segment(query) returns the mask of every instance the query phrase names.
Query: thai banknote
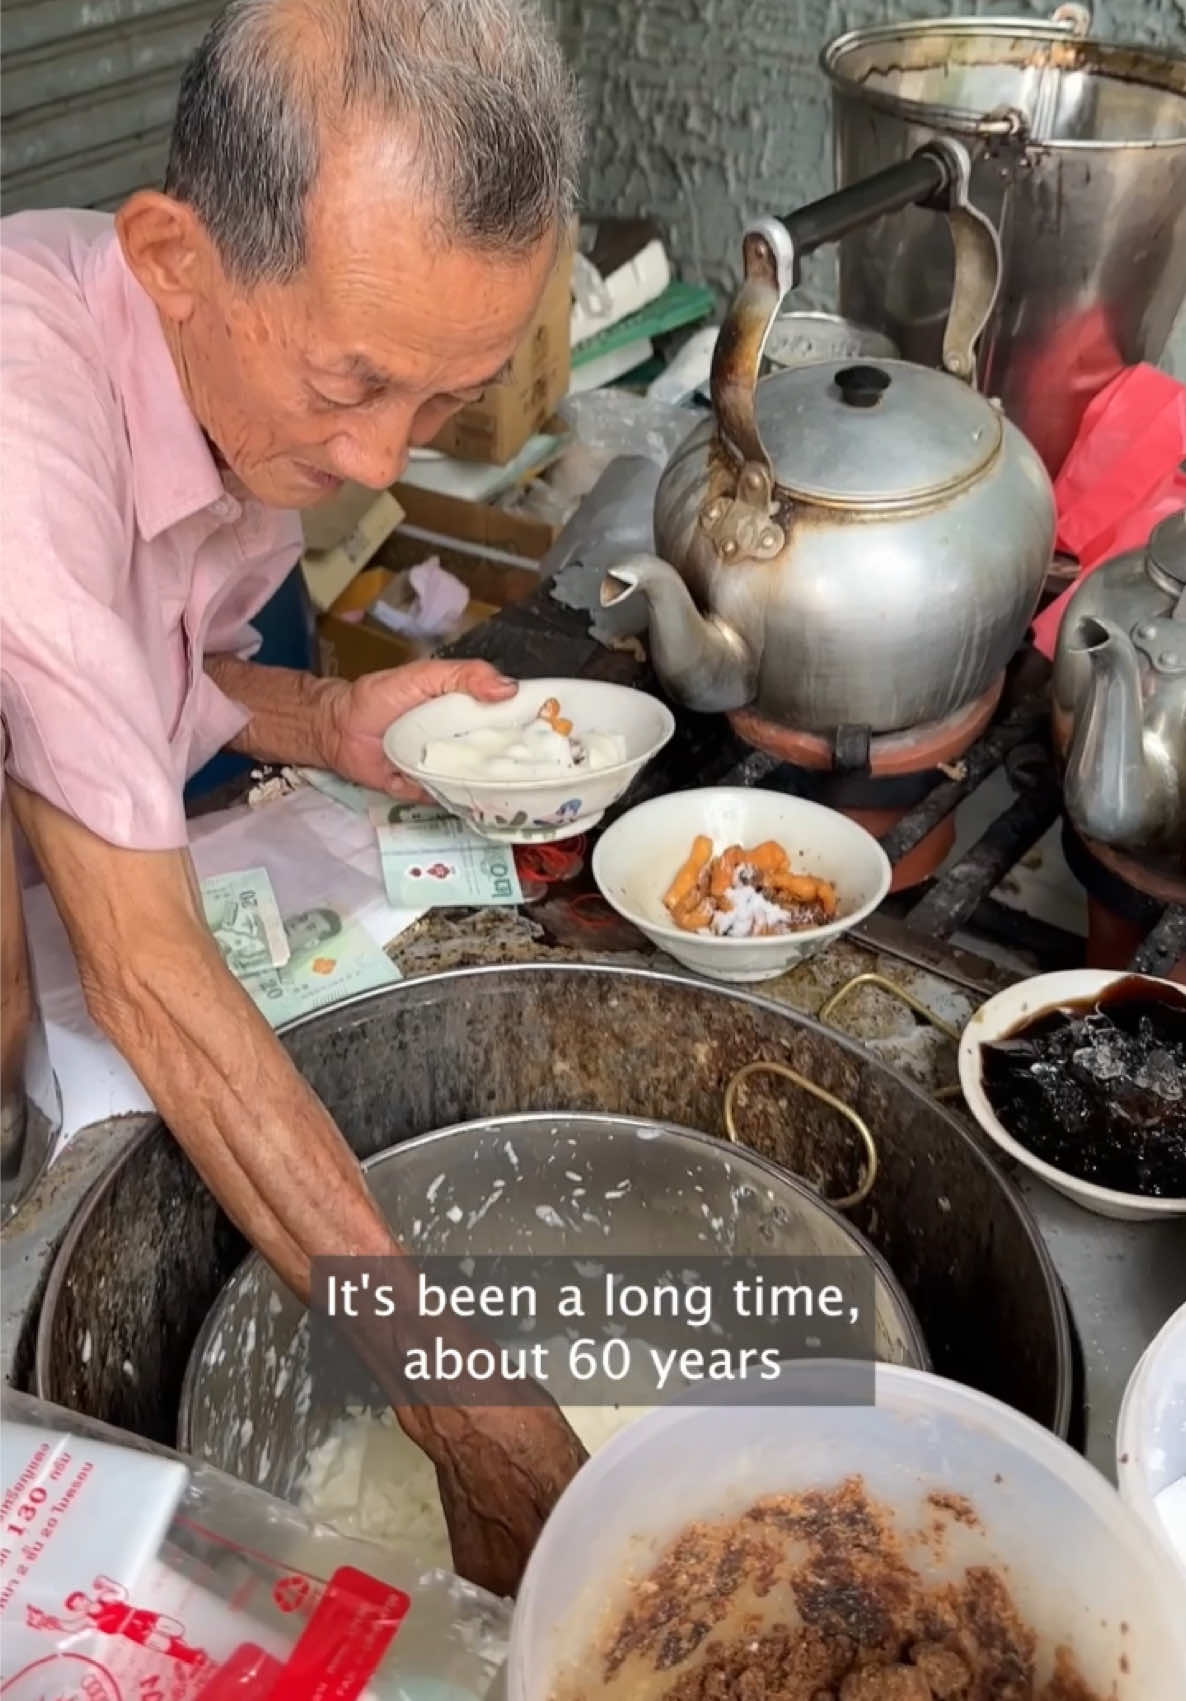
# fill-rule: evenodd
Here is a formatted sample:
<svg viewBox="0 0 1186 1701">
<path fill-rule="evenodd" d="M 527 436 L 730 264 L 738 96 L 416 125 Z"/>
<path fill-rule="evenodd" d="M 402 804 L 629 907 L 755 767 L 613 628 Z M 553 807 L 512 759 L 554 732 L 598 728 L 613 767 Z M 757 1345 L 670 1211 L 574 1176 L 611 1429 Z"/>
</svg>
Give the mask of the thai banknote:
<svg viewBox="0 0 1186 1701">
<path fill-rule="evenodd" d="M 325 905 L 287 915 L 284 924 L 291 955 L 285 965 L 243 977 L 244 988 L 273 1027 L 331 1006 L 344 999 L 398 982 L 402 977 L 396 966 L 360 924 L 342 916 L 333 906 Z"/>
<path fill-rule="evenodd" d="M 494 843 L 468 831 L 461 821 L 430 806 L 390 804 L 370 812 L 378 837 L 387 901 L 396 909 L 516 905 L 524 900 L 511 847 Z"/>
<path fill-rule="evenodd" d="M 228 967 L 239 979 L 265 968 L 282 966 L 289 961 L 290 947 L 269 876 L 264 868 L 257 867 L 233 873 L 208 877 L 201 887 L 205 918 Z"/>
</svg>

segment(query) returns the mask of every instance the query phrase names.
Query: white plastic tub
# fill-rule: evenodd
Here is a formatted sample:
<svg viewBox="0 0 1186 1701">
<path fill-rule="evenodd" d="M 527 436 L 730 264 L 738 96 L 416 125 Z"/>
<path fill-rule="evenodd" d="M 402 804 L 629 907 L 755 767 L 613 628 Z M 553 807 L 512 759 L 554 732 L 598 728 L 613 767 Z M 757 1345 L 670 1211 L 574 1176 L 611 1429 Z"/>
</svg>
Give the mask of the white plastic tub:
<svg viewBox="0 0 1186 1701">
<path fill-rule="evenodd" d="M 674 1534 L 692 1520 L 739 1512 L 764 1494 L 830 1487 L 857 1473 L 873 1497 L 894 1509 L 903 1536 L 934 1519 L 925 1497 L 936 1489 L 968 1496 L 980 1516 L 977 1527 L 953 1524 L 940 1556 L 924 1543 L 910 1553 L 923 1578 L 940 1584 L 974 1563 L 1002 1568 L 1018 1608 L 1038 1637 L 1039 1679 L 1048 1676 L 1057 1645 L 1069 1645 L 1087 1682 L 1119 1701 L 1182 1701 L 1186 1656 L 1186 1589 L 1136 1516 L 1098 1472 L 1053 1435 L 1011 1409 L 969 1388 L 921 1372 L 879 1366 L 876 1407 L 830 1404 L 858 1366 L 787 1366 L 781 1391 L 816 1403 L 670 1407 L 648 1415 L 613 1439 L 582 1469 L 557 1505 L 530 1560 L 514 1613 L 508 1669 L 508 1701 L 545 1701 L 565 1664 L 577 1660 L 620 1602 L 627 1566 L 638 1576 Z M 773 1402 L 770 1390 L 747 1398 Z"/>
<path fill-rule="evenodd" d="M 1143 1354 L 1129 1382 L 1121 1408 L 1117 1433 L 1117 1473 L 1120 1493 L 1175 1555 L 1186 1587 L 1186 1544 L 1177 1544 L 1155 1497 L 1179 1482 L 1186 1482 L 1186 1303 L 1173 1314 Z"/>
</svg>

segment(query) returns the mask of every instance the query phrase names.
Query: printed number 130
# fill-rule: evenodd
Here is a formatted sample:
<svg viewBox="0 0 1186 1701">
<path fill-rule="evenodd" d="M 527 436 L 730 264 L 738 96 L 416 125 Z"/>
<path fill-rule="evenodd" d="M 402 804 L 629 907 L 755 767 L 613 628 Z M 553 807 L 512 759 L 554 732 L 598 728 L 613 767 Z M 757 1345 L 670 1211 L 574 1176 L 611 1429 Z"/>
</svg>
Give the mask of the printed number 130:
<svg viewBox="0 0 1186 1701">
<path fill-rule="evenodd" d="M 22 1537 L 25 1533 L 24 1526 L 36 1519 L 38 1507 L 44 1503 L 47 1498 L 47 1491 L 43 1488 L 38 1487 L 30 1490 L 27 1499 L 15 1508 L 15 1519 L 21 1522 L 11 1522 L 6 1528 L 8 1532 Z"/>
</svg>

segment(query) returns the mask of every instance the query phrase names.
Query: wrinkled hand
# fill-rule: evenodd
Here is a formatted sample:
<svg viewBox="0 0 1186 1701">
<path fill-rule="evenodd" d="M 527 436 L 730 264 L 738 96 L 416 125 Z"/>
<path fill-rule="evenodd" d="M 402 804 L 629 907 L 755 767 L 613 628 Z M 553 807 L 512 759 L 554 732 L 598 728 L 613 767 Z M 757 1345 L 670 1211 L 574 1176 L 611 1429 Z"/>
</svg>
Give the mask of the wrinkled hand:
<svg viewBox="0 0 1186 1701">
<path fill-rule="evenodd" d="M 434 1411 L 431 1440 L 421 1442 L 434 1461 L 457 1574 L 499 1596 L 514 1596 L 532 1549 L 555 1502 L 586 1459 L 586 1451 L 554 1403 L 544 1405 Z"/>
<path fill-rule="evenodd" d="M 453 692 L 463 692 L 482 702 L 498 702 L 514 696 L 518 686 L 481 661 L 456 662 L 428 660 L 364 676 L 352 682 L 334 682 L 337 688 L 326 696 L 321 740 L 325 767 L 349 780 L 403 800 L 417 800 L 423 796 L 419 787 L 393 767 L 383 751 L 382 738 L 389 726 L 402 715 L 431 698 Z"/>
</svg>

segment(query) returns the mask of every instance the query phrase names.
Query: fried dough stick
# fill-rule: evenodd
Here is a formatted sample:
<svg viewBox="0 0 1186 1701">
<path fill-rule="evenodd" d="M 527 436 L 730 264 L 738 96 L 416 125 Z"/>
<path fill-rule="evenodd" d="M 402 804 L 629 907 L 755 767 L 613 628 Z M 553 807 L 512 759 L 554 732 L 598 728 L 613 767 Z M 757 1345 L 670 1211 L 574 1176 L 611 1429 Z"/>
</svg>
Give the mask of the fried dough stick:
<svg viewBox="0 0 1186 1701">
<path fill-rule="evenodd" d="M 664 898 L 665 907 L 673 914 L 687 905 L 689 898 L 700 898 L 703 879 L 712 859 L 712 841 L 708 836 L 699 835 L 695 838 L 688 857 L 677 872 Z"/>
<path fill-rule="evenodd" d="M 573 722 L 561 716 L 559 700 L 550 697 L 541 706 L 536 717 L 543 720 L 558 734 L 565 737 L 571 735 L 573 728 Z"/>
<path fill-rule="evenodd" d="M 835 890 L 828 882 L 811 876 L 788 873 L 770 875 L 765 883 L 777 901 L 782 897 L 794 903 L 817 903 L 829 919 L 835 914 L 837 903 Z"/>
</svg>

